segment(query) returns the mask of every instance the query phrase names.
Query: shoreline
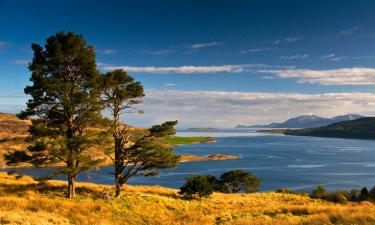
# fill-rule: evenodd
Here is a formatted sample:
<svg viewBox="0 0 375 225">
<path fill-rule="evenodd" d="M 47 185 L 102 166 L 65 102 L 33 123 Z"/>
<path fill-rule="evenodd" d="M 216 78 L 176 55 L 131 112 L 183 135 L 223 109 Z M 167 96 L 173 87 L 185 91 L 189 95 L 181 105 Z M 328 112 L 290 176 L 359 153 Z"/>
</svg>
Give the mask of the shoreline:
<svg viewBox="0 0 375 225">
<path fill-rule="evenodd" d="M 236 155 L 216 154 L 205 155 L 201 156 L 201 155 L 186 154 L 184 155 L 177 155 L 181 157 L 179 163 L 193 162 L 200 161 L 212 161 L 231 160 L 241 158 L 240 156 Z M 31 165 L 10 166 L 6 166 L 0 167 L 0 171 L 6 169 L 29 169 L 36 168 L 34 169 L 43 168 L 47 168 L 62 167 L 64 166 L 63 162 L 58 164 L 48 165 L 49 166 L 34 167 Z M 97 165 L 97 167 L 101 167 L 114 166 L 113 162 L 104 162 L 104 163 Z"/>
</svg>

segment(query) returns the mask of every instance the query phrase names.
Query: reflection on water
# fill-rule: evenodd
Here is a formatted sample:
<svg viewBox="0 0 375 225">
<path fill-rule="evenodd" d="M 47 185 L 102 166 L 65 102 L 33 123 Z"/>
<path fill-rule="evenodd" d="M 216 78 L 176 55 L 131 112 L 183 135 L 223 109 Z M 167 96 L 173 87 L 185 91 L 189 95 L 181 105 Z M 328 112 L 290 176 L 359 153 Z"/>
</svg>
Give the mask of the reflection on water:
<svg viewBox="0 0 375 225">
<path fill-rule="evenodd" d="M 190 174 L 209 174 L 218 176 L 227 171 L 240 168 L 251 170 L 254 175 L 262 179 L 261 190 L 270 191 L 282 187 L 287 187 L 295 189 L 310 190 L 319 183 L 325 185 L 328 189 L 333 190 L 338 188 L 342 189 L 359 188 L 363 186 L 372 187 L 375 183 L 375 173 L 372 169 L 375 165 L 375 152 L 374 147 L 375 141 L 365 140 L 343 139 L 308 137 L 298 137 L 278 135 L 266 135 L 262 133 L 256 133 L 252 130 L 244 130 L 240 129 L 212 132 L 179 132 L 178 136 L 212 136 L 217 137 L 217 142 L 192 145 L 179 146 L 175 148 L 177 154 L 189 154 L 204 155 L 217 153 L 241 155 L 241 158 L 233 160 L 181 163 L 179 168 L 161 170 L 161 175 L 157 177 L 136 177 L 130 180 L 130 184 L 149 185 L 158 185 L 176 188 L 180 187 L 184 182 L 185 177 Z M 109 167 L 103 167 L 98 171 L 93 171 L 81 174 L 78 180 L 107 184 L 113 184 L 113 169 Z M 47 174 L 47 169 L 24 169 L 23 173 L 35 176 Z M 63 180 L 64 177 L 57 177 Z"/>
</svg>

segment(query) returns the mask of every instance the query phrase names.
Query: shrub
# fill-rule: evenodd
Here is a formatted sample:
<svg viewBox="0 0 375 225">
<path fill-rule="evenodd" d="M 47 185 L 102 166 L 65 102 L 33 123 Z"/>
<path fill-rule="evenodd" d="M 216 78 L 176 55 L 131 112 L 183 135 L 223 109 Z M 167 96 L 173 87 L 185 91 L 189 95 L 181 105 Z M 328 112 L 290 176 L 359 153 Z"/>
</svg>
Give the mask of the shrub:
<svg viewBox="0 0 375 225">
<path fill-rule="evenodd" d="M 363 187 L 359 196 L 359 200 L 362 201 L 368 200 L 369 196 L 369 193 L 366 187 Z"/>
<path fill-rule="evenodd" d="M 326 198 L 326 200 L 336 203 L 346 203 L 347 201 L 347 196 L 346 198 L 345 194 L 338 192 L 332 192 L 334 193 L 329 193 Z"/>
<path fill-rule="evenodd" d="M 350 192 L 350 195 L 349 200 L 352 201 L 359 201 L 360 190 L 356 189 L 352 189 Z"/>
<path fill-rule="evenodd" d="M 256 177 L 252 176 L 251 172 L 249 172 L 242 170 L 235 170 L 224 173 L 220 176 L 218 187 L 219 191 L 226 193 L 237 193 L 241 191 L 245 192 L 246 193 L 257 192 L 260 184 L 260 180 Z"/>
<path fill-rule="evenodd" d="M 311 197 L 314 198 L 322 198 L 326 196 L 326 190 L 324 186 L 320 185 L 319 185 L 314 189 L 313 190 L 311 194 Z"/>
<path fill-rule="evenodd" d="M 211 176 L 207 176 L 195 175 L 197 176 L 192 176 L 188 177 L 186 182 L 180 189 L 180 190 L 179 194 L 183 195 L 186 198 L 191 199 L 197 197 L 200 199 L 203 197 L 209 197 L 213 192 L 214 191 L 213 186 L 213 182 L 214 178 L 216 181 L 216 178 Z"/>
<path fill-rule="evenodd" d="M 374 200 L 375 200 L 375 184 L 373 187 L 369 192 L 369 197 Z"/>
<path fill-rule="evenodd" d="M 296 192 L 289 188 L 279 188 L 274 192 L 279 193 L 283 193 L 292 194 L 296 194 Z"/>
</svg>

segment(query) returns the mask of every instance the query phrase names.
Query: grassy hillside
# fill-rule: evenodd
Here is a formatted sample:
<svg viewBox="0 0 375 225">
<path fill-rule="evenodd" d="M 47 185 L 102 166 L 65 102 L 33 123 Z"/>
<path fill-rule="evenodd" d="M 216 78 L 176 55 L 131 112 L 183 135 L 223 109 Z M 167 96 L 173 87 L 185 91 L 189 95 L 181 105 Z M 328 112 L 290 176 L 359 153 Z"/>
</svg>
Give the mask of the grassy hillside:
<svg viewBox="0 0 375 225">
<path fill-rule="evenodd" d="M 78 197 L 74 199 L 67 199 L 63 198 L 65 187 L 64 181 L 51 181 L 44 183 L 39 183 L 28 177 L 18 178 L 0 172 L 0 224 L 30 224 L 35 225 L 46 224 L 76 224 L 85 225 L 104 224 L 108 225 L 113 224 L 190 224 L 194 225 L 203 224 L 252 224 L 256 225 L 267 224 L 289 225 L 298 224 L 375 224 L 375 206 L 370 202 L 337 204 L 311 199 L 307 196 L 291 194 L 273 193 L 238 194 L 228 194 L 214 193 L 209 199 L 195 200 L 185 200 L 178 197 L 177 190 L 158 187 L 128 186 L 124 187 L 124 193 L 119 199 L 113 199 L 111 195 L 112 187 L 85 183 L 78 183 Z"/>
<path fill-rule="evenodd" d="M 15 114 L 10 114 L 0 113 L 0 168 L 5 166 L 4 164 L 3 155 L 5 152 L 18 150 L 25 149 L 28 144 L 24 141 L 28 135 L 28 126 L 31 124 L 31 120 L 20 120 Z M 213 138 L 205 137 L 174 137 L 172 138 L 168 138 L 164 140 L 166 144 L 172 146 L 176 145 L 191 144 L 195 144 L 205 142 L 211 142 L 215 140 Z M 98 148 L 93 148 L 93 153 L 95 157 L 100 158 L 107 158 L 103 164 L 104 165 L 108 165 L 113 163 L 108 157 L 104 156 L 102 151 Z M 193 159 L 190 155 L 182 158 L 183 161 L 197 161 L 197 158 Z M 143 128 L 134 128 L 134 130 L 142 132 Z M 210 158 L 202 159 L 199 160 L 216 160 Z M 30 166 L 27 164 L 23 164 L 19 166 Z M 100 129 L 98 128 L 91 128 L 94 129 Z"/>
<path fill-rule="evenodd" d="M 361 118 L 356 120 L 341 122 L 322 127 L 316 128 L 311 128 L 295 130 L 285 130 L 285 134 L 288 135 L 309 136 L 326 137 L 344 138 L 367 139 L 375 139 L 375 117 L 367 117 L 365 118 Z"/>
</svg>

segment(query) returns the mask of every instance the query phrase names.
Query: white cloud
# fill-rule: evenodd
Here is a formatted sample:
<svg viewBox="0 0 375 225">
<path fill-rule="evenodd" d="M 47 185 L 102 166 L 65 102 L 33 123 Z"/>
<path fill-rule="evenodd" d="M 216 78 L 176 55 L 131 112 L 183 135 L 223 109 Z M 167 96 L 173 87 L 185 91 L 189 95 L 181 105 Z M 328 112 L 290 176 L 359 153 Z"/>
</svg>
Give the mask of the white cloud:
<svg viewBox="0 0 375 225">
<path fill-rule="evenodd" d="M 296 55 L 285 56 L 281 56 L 280 59 L 292 60 L 295 59 L 305 59 L 309 57 L 309 55 L 307 54 L 294 54 Z"/>
<path fill-rule="evenodd" d="M 30 60 L 15 60 L 11 62 L 14 64 L 19 65 L 28 65 L 30 62 Z"/>
<path fill-rule="evenodd" d="M 2 51 L 6 49 L 8 46 L 9 48 L 9 43 L 4 41 L 0 41 L 0 51 Z"/>
<path fill-rule="evenodd" d="M 186 54 L 190 54 L 201 50 L 207 48 L 221 45 L 224 43 L 220 42 L 208 42 L 206 43 L 197 43 L 189 45 L 183 46 L 187 49 L 183 52 Z"/>
<path fill-rule="evenodd" d="M 232 127 L 238 124 L 260 124 L 274 122 L 280 122 L 292 117 L 307 114 L 311 114 L 328 117 L 350 113 L 356 113 L 368 116 L 375 116 L 375 93 L 336 93 L 314 94 L 290 93 L 248 92 L 202 91 L 155 90 L 146 90 L 146 96 L 143 103 L 137 107 L 144 110 L 145 114 L 126 114 L 123 118 L 124 122 L 134 125 L 146 127 L 165 121 L 178 119 L 180 127 L 208 126 L 219 127 Z M 26 106 L 24 106 L 28 96 L 17 93 L 12 95 L 8 93 L 4 96 L 0 96 L 0 112 L 8 112 L 17 113 Z"/>
<path fill-rule="evenodd" d="M 175 86 L 178 84 L 172 83 L 165 83 L 164 86 L 169 87 Z"/>
<path fill-rule="evenodd" d="M 192 49 L 198 49 L 210 47 L 221 45 L 223 44 L 220 42 L 208 42 L 206 43 L 198 43 L 187 46 Z"/>
<path fill-rule="evenodd" d="M 375 84 L 375 68 L 352 67 L 354 68 L 344 68 L 328 70 L 297 69 L 273 70 L 259 70 L 258 72 L 262 73 L 266 73 L 273 74 L 278 77 L 283 78 L 292 78 L 296 79 L 301 83 L 308 83 L 324 85 L 370 85 Z"/>
<path fill-rule="evenodd" d="M 349 57 L 339 56 L 334 55 L 336 54 L 330 53 L 332 54 L 323 55 L 322 58 L 324 60 L 330 61 L 339 62 L 348 58 Z"/>
<path fill-rule="evenodd" d="M 117 53 L 117 50 L 109 48 L 107 49 L 103 49 L 99 50 L 100 53 L 104 55 L 111 55 Z"/>
<path fill-rule="evenodd" d="M 272 44 L 274 45 L 278 45 L 284 43 L 290 43 L 298 41 L 302 39 L 303 38 L 297 37 L 287 37 L 287 38 L 275 40 Z"/>
<path fill-rule="evenodd" d="M 215 73 L 219 72 L 234 73 L 242 72 L 254 66 L 255 65 L 243 64 L 244 65 L 238 64 L 240 65 L 229 65 L 207 66 L 189 66 L 167 67 L 157 67 L 153 66 L 139 67 L 130 66 L 110 67 L 105 67 L 105 69 L 110 71 L 113 70 L 118 69 L 122 69 L 128 72 L 139 73 L 154 73 L 163 74 L 178 73 L 182 74 L 201 73 Z"/>
<path fill-rule="evenodd" d="M 124 121 L 139 125 L 146 126 L 168 120 L 178 119 L 181 127 L 202 126 L 227 127 L 232 127 L 238 124 L 255 124 L 273 122 L 280 122 L 294 116 L 305 114 L 312 114 L 329 117 L 350 113 L 357 113 L 369 116 L 375 114 L 375 93 L 337 93 L 315 94 L 287 93 L 234 92 L 212 91 L 188 91 L 166 90 L 147 90 L 144 102 L 140 107 L 146 112 L 141 115 L 131 114 L 124 117 Z"/>
<path fill-rule="evenodd" d="M 275 78 L 272 76 L 262 76 L 262 80 L 263 79 L 271 80 Z"/>
<path fill-rule="evenodd" d="M 351 36 L 353 33 L 359 30 L 359 26 L 356 26 L 348 29 L 344 29 L 340 31 L 339 31 L 337 35 L 343 37 Z"/>
<path fill-rule="evenodd" d="M 262 69 L 291 69 L 296 68 L 291 66 L 274 66 L 263 64 L 229 64 L 227 65 L 200 66 L 191 65 L 179 66 L 156 67 L 158 66 L 138 66 L 140 67 L 134 66 L 104 66 L 103 69 L 110 71 L 118 69 L 124 70 L 128 72 L 139 73 L 145 73 L 166 74 L 196 74 L 215 73 L 219 73 L 221 72 L 228 73 L 251 72 L 249 71 L 256 72 Z"/>
<path fill-rule="evenodd" d="M 254 48 L 242 50 L 239 52 L 242 54 L 250 53 L 254 53 L 268 51 L 272 50 L 274 48 L 265 47 L 263 48 Z"/>
<path fill-rule="evenodd" d="M 174 52 L 174 50 L 170 49 L 159 49 L 157 50 L 143 50 L 139 51 L 140 53 L 150 55 L 158 56 L 162 55 L 166 55 Z"/>
<path fill-rule="evenodd" d="M 291 43 L 289 42 L 295 42 L 299 40 L 301 38 L 293 37 L 289 37 L 285 39 L 285 42 Z"/>
</svg>

